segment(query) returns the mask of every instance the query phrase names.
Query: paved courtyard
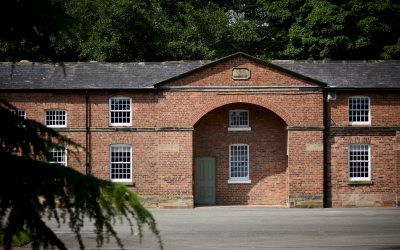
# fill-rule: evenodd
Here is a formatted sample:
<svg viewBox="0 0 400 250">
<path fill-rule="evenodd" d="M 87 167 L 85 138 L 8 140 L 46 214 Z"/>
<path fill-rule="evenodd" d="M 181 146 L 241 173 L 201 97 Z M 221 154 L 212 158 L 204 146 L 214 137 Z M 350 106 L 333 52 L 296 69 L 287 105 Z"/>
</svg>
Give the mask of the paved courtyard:
<svg viewBox="0 0 400 250">
<path fill-rule="evenodd" d="M 400 249 L 400 208 L 363 208 L 341 209 L 299 209 L 256 207 L 202 207 L 193 209 L 150 209 L 155 217 L 166 249 L 301 249 Z M 137 236 L 131 236 L 129 229 L 126 225 L 116 224 L 116 228 L 124 244 L 126 249 L 157 249 L 157 242 L 150 232 L 146 230 L 141 245 Z M 69 249 L 77 249 L 76 239 L 63 225 L 61 228 L 54 227 L 56 232 L 66 244 Z M 86 225 L 82 232 L 85 244 L 87 249 L 96 249 L 96 244 L 92 226 Z M 102 249 L 118 249 L 112 239 L 109 244 L 105 244 Z"/>
</svg>

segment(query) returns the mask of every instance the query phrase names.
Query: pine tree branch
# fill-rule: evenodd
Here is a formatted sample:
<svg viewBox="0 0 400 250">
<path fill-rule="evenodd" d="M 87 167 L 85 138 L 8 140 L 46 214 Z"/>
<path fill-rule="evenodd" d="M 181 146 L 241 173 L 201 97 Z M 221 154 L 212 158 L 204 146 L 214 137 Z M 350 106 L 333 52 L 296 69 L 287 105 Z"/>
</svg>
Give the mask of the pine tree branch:
<svg viewBox="0 0 400 250">
<path fill-rule="evenodd" d="M 68 250 L 64 244 L 48 226 L 47 228 L 47 226 L 39 216 L 35 213 L 33 216 L 34 223 L 36 224 L 38 230 L 40 230 L 48 239 L 51 243 L 53 245 L 57 247 L 61 250 Z"/>
</svg>

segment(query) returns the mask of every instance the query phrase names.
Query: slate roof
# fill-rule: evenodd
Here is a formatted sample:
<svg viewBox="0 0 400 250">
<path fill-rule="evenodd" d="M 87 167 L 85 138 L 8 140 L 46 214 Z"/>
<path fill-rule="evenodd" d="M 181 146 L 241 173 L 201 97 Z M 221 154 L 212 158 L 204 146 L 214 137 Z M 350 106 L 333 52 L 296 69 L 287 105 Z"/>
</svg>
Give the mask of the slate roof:
<svg viewBox="0 0 400 250">
<path fill-rule="evenodd" d="M 175 79 L 218 63 L 236 56 L 243 56 L 251 60 L 281 69 L 299 76 L 304 76 L 306 79 L 324 83 L 328 88 L 383 89 L 400 89 L 400 61 L 305 61 L 281 60 L 263 61 L 240 52 L 215 61 L 187 61 L 136 63 L 106 63 L 88 62 L 66 63 L 62 67 L 58 64 L 21 62 L 15 64 L 8 62 L 0 63 L 0 90 L 52 90 L 97 89 L 152 89 L 171 79 Z"/>
<path fill-rule="evenodd" d="M 61 90 L 76 89 L 144 89 L 153 88 L 155 84 L 199 67 L 207 63 L 207 61 L 179 61 L 175 62 L 145 63 L 106 63 L 90 62 L 64 63 L 64 67 L 58 64 L 44 63 L 31 63 L 27 62 L 19 63 L 0 63 L 0 89 L 57 89 Z"/>
<path fill-rule="evenodd" d="M 273 61 L 271 62 L 284 68 L 312 78 L 325 83 L 331 88 L 400 88 L 400 61 L 381 61 L 377 60 L 373 61 L 296 61 L 288 60 L 286 61 Z"/>
</svg>

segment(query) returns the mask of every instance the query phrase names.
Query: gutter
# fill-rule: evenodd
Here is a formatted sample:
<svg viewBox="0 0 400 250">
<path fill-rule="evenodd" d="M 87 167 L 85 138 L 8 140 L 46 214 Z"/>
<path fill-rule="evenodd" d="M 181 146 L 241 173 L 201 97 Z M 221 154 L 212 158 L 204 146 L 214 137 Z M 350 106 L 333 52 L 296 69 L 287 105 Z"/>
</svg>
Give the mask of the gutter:
<svg viewBox="0 0 400 250">
<path fill-rule="evenodd" d="M 323 88 L 328 90 L 335 91 L 360 91 L 358 92 L 367 91 L 400 91 L 400 88 L 391 87 L 389 88 L 382 88 L 384 87 L 376 88 L 366 88 L 360 87 L 358 88 L 354 87 L 344 88 L 328 87 Z"/>
</svg>

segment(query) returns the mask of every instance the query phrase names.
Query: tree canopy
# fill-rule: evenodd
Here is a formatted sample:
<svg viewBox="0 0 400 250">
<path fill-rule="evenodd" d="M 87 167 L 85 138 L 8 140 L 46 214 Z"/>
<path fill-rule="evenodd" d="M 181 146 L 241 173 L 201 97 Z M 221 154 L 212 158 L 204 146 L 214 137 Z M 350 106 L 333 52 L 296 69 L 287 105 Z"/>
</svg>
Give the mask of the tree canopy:
<svg viewBox="0 0 400 250">
<path fill-rule="evenodd" d="M 400 3 L 395 0 L 227 0 L 220 1 L 183 0 L 89 0 L 40 0 L 36 1 L 24 0 L 4 0 L 0 18 L 0 61 L 16 61 L 25 59 L 33 61 L 152 61 L 194 59 L 213 59 L 227 55 L 240 50 L 265 59 L 400 59 Z"/>
<path fill-rule="evenodd" d="M 157 236 L 162 249 L 161 240 L 153 216 L 140 203 L 138 197 L 123 185 L 101 180 L 89 175 L 84 175 L 71 168 L 56 164 L 51 164 L 44 161 L 50 149 L 61 145 L 68 146 L 68 153 L 72 154 L 82 148 L 66 137 L 51 129 L 35 121 L 21 118 L 10 111 L 15 109 L 5 101 L 0 100 L 0 115 L 4 121 L 0 123 L 0 160 L 1 164 L 0 187 L 0 232 L 3 238 L 4 249 L 10 249 L 12 237 L 22 232 L 26 232 L 32 236 L 32 249 L 39 249 L 55 246 L 59 249 L 66 249 L 65 245 L 45 223 L 44 218 L 55 220 L 59 223 L 66 223 L 75 234 L 81 250 L 84 246 L 80 234 L 85 219 L 89 218 L 94 223 L 97 243 L 100 247 L 107 238 L 114 237 L 118 245 L 123 249 L 123 245 L 113 226 L 117 218 L 121 218 L 128 222 L 132 232 L 137 229 L 140 239 L 142 236 L 143 226 L 147 225 L 151 232 Z"/>
</svg>

